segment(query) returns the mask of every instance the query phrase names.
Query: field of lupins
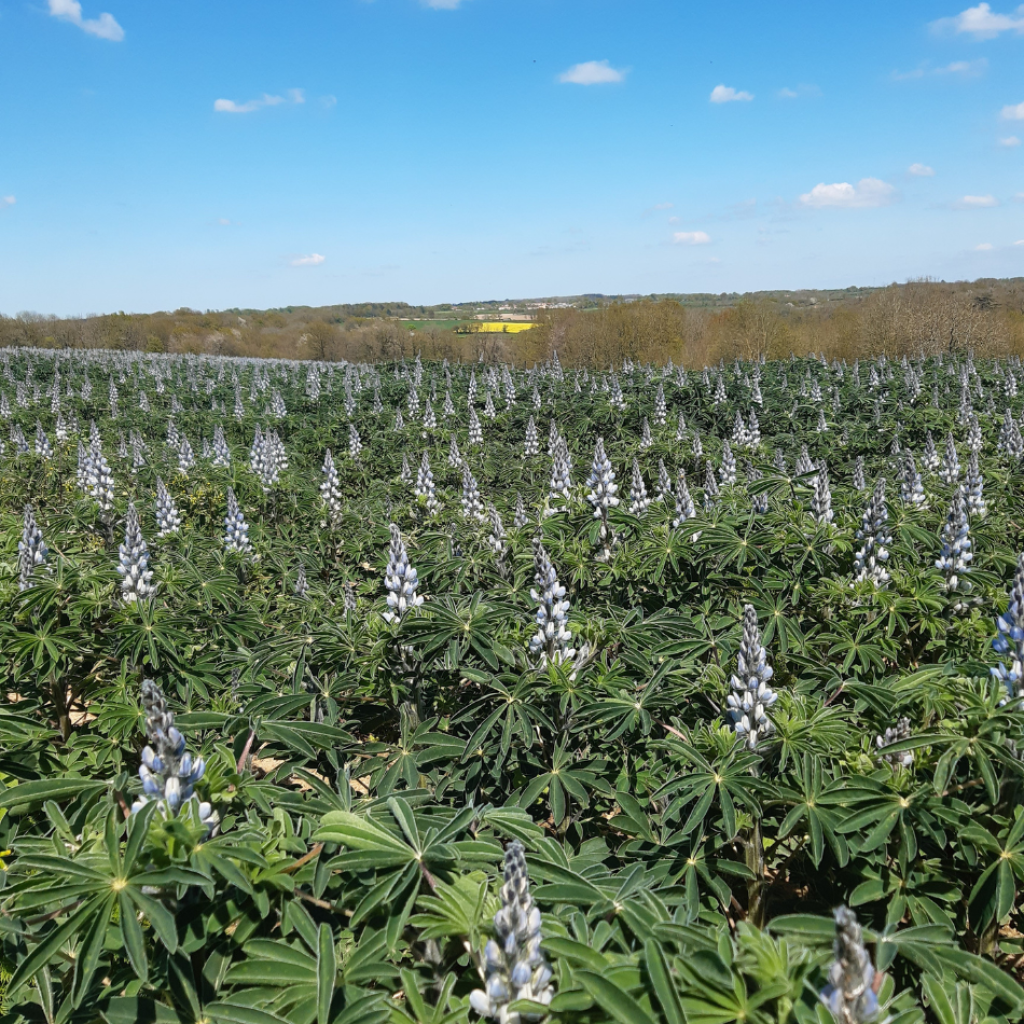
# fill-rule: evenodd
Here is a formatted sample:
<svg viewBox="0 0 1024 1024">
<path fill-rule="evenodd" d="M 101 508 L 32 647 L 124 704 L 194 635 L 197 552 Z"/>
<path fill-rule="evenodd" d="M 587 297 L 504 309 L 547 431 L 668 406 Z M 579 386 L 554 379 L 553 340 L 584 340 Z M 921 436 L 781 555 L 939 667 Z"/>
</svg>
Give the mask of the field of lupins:
<svg viewBox="0 0 1024 1024">
<path fill-rule="evenodd" d="M 699 370 L 627 364 L 607 371 L 406 363 L 351 365 L 25 349 L 0 352 L 0 860 L 0 1011 L 8 1022 L 438 1024 L 483 1020 L 637 1024 L 1017 1022 L 1024 1011 L 1024 668 L 1024 372 L 1019 362 L 951 356 L 904 361 L 738 363 Z"/>
</svg>

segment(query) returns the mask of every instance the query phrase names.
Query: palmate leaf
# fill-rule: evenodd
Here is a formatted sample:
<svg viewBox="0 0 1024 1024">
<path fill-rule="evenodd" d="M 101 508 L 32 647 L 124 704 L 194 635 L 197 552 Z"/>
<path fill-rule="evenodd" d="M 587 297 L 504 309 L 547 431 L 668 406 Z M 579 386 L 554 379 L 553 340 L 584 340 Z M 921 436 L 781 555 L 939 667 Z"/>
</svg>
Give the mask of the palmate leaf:
<svg viewBox="0 0 1024 1024">
<path fill-rule="evenodd" d="M 416 859 L 416 851 L 371 820 L 346 811 L 329 811 L 323 818 L 320 826 L 312 837 L 316 840 L 334 842 L 349 848 L 370 855 L 357 862 L 383 867 L 404 865 Z"/>
<path fill-rule="evenodd" d="M 795 804 L 779 827 L 778 839 L 785 839 L 799 826 L 809 834 L 811 858 L 816 867 L 822 863 L 826 841 L 840 866 L 845 866 L 849 860 L 850 853 L 848 843 L 838 830 L 843 818 L 842 814 L 829 805 L 830 799 L 843 794 L 846 780 L 828 778 L 819 759 L 806 755 L 798 760 L 794 776 L 795 788 L 781 790 L 782 799 Z"/>
<path fill-rule="evenodd" d="M 707 831 L 705 820 L 714 808 L 721 816 L 724 835 L 728 838 L 735 836 L 737 830 L 736 805 L 752 810 L 756 805 L 757 780 L 752 776 L 751 769 L 758 761 L 758 756 L 736 744 L 724 755 L 711 762 L 690 744 L 673 738 L 663 742 L 664 747 L 691 767 L 692 771 L 664 785 L 655 796 L 670 799 L 664 814 L 665 820 L 671 820 L 692 803 L 692 807 L 680 830 L 685 835 L 698 830 Z"/>
<path fill-rule="evenodd" d="M 467 875 L 459 875 L 451 885 L 438 880 L 433 887 L 433 895 L 421 894 L 416 905 L 422 909 L 410 918 L 410 925 L 421 929 L 422 938 L 426 940 L 458 935 L 467 936 L 471 947 L 475 947 L 484 919 L 484 906 L 488 891 L 488 878 L 483 872 L 473 872 Z"/>
</svg>

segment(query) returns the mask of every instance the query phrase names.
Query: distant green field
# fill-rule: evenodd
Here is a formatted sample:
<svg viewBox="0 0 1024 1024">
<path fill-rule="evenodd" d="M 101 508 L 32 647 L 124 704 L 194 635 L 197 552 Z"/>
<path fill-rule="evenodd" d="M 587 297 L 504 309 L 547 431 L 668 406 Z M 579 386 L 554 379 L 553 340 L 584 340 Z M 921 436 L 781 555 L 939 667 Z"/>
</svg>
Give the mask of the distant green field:
<svg viewBox="0 0 1024 1024">
<path fill-rule="evenodd" d="M 458 325 L 472 322 L 467 320 L 457 319 L 416 319 L 414 320 L 402 320 L 401 322 L 407 329 L 414 330 L 425 330 L 423 329 L 449 331 L 454 330 Z"/>
</svg>

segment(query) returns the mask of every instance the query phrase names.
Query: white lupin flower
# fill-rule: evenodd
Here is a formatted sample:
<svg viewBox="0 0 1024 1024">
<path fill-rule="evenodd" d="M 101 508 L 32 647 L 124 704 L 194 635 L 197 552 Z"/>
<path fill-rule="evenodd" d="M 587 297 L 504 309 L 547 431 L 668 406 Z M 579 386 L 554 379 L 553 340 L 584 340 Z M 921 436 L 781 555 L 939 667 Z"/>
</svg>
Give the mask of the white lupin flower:
<svg viewBox="0 0 1024 1024">
<path fill-rule="evenodd" d="M 735 734 L 743 740 L 748 749 L 755 750 L 760 739 L 771 736 L 775 727 L 766 711 L 776 702 L 778 696 L 768 685 L 773 676 L 773 670 L 767 663 L 767 652 L 761 642 L 756 611 L 750 604 L 744 606 L 743 634 L 737 657 L 737 669 L 730 679 L 731 691 L 727 697 L 727 703 Z"/>
<path fill-rule="evenodd" d="M 185 739 L 174 724 L 174 717 L 159 686 L 147 678 L 142 685 L 142 702 L 146 717 L 146 735 L 149 743 L 143 750 L 139 775 L 144 790 L 132 805 L 132 813 L 137 813 L 151 801 L 158 801 L 159 813 L 165 818 L 177 817 L 190 802 L 195 802 L 199 818 L 212 833 L 220 819 L 209 803 L 199 801 L 194 794 L 194 786 L 205 774 L 205 763 L 201 757 L 194 759 L 186 749 Z"/>
<path fill-rule="evenodd" d="M 548 664 L 560 664 L 573 658 L 576 652 L 569 645 L 573 635 L 566 629 L 570 604 L 566 597 L 566 590 L 559 582 L 551 561 L 539 538 L 534 538 L 533 542 L 537 587 L 531 590 L 531 597 L 540 604 L 536 614 L 537 631 L 530 642 L 530 653 L 538 657 L 538 667 L 543 668 Z"/>
<path fill-rule="evenodd" d="M 892 543 L 887 524 L 888 512 L 885 500 L 885 477 L 877 481 L 874 493 L 862 517 L 862 524 L 855 537 L 861 544 L 854 561 L 855 583 L 869 581 L 876 587 L 884 587 L 890 578 L 885 566 L 889 556 L 888 545 Z"/>
<path fill-rule="evenodd" d="M 155 504 L 155 515 L 158 528 L 158 537 L 162 538 L 178 532 L 181 524 L 181 517 L 172 498 L 161 478 L 158 477 Z"/>
<path fill-rule="evenodd" d="M 26 505 L 24 509 L 22 536 L 18 544 L 19 590 L 23 591 L 32 585 L 32 578 L 36 569 L 45 563 L 48 551 L 40 529 L 35 519 L 31 505 Z"/>
<path fill-rule="evenodd" d="M 495 937 L 487 942 L 480 971 L 485 987 L 471 992 L 469 1000 L 472 1008 L 482 1017 L 493 1018 L 501 1024 L 521 1024 L 522 1016 L 507 1007 L 516 1000 L 526 999 L 545 1005 L 553 999 L 552 972 L 541 950 L 541 914 L 531 898 L 524 847 L 517 838 L 506 849 L 504 861 L 504 883 L 501 890 L 502 905 L 493 918 Z"/>
<path fill-rule="evenodd" d="M 594 518 L 601 520 L 599 539 L 603 548 L 597 557 L 599 561 L 609 561 L 616 538 L 608 520 L 608 514 L 610 509 L 619 505 L 620 500 L 617 495 L 618 487 L 612 466 L 605 452 L 603 438 L 598 438 L 590 474 L 587 481 L 588 492 L 587 499 L 594 507 Z"/>
<path fill-rule="evenodd" d="M 148 568 L 149 558 L 148 547 L 143 537 L 139 517 L 134 504 L 130 501 L 127 514 L 125 539 L 119 548 L 119 557 L 118 572 L 122 577 L 121 587 L 122 599 L 126 605 L 150 599 L 155 595 L 157 588 L 152 582 L 153 571 Z"/>
<path fill-rule="evenodd" d="M 390 539 L 389 558 L 385 580 L 388 611 L 382 615 L 387 623 L 398 624 L 410 612 L 421 606 L 424 600 L 423 595 L 417 595 L 418 577 L 417 572 L 410 564 L 406 548 L 398 528 L 393 522 L 390 526 Z"/>
<path fill-rule="evenodd" d="M 227 487 L 227 509 L 224 521 L 225 526 L 224 547 L 226 552 L 237 552 L 243 554 L 249 554 L 253 549 L 248 535 L 249 527 L 239 506 L 233 488 Z"/>
</svg>

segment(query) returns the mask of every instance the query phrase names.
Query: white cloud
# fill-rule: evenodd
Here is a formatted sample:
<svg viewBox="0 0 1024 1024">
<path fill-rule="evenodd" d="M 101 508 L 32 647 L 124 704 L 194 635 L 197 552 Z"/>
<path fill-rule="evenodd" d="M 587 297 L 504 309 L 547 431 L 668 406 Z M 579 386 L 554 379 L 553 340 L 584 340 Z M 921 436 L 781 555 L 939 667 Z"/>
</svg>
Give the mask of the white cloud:
<svg viewBox="0 0 1024 1024">
<path fill-rule="evenodd" d="M 1014 105 L 1009 105 L 1002 107 L 1001 116 L 1004 120 L 1024 120 L 1024 102 Z"/>
<path fill-rule="evenodd" d="M 877 178 L 863 178 L 855 185 L 845 182 L 829 184 L 819 183 L 808 193 L 802 194 L 798 199 L 803 205 L 817 208 L 824 207 L 867 208 L 888 205 L 894 199 L 895 187 Z"/>
<path fill-rule="evenodd" d="M 288 89 L 287 98 L 279 95 L 264 94 L 259 98 L 240 103 L 227 99 L 217 99 L 214 103 L 214 111 L 219 112 L 238 114 L 250 113 L 266 107 L 271 107 L 287 103 L 301 104 L 305 102 L 304 91 L 300 89 Z"/>
<path fill-rule="evenodd" d="M 439 10 L 456 10 L 464 0 L 422 0 L 422 3 L 429 8 Z"/>
<path fill-rule="evenodd" d="M 124 39 L 125 32 L 110 13 L 101 13 L 97 19 L 84 19 L 82 13 L 82 7 L 79 0 L 49 0 L 49 11 L 50 15 L 74 24 L 88 34 L 111 41 L 118 42 Z"/>
<path fill-rule="evenodd" d="M 0 196 L 0 209 L 15 205 L 16 199 L 14 195 L 8 195 L 4 196 Z"/>
<path fill-rule="evenodd" d="M 799 94 L 798 92 L 787 87 L 782 87 L 779 91 L 778 95 L 782 98 L 797 98 Z"/>
<path fill-rule="evenodd" d="M 739 101 L 752 101 L 754 98 L 753 94 L 745 91 L 739 91 L 732 87 L 721 84 L 714 87 L 709 98 L 710 102 L 715 103 L 723 103 Z"/>
<path fill-rule="evenodd" d="M 588 61 L 574 65 L 558 76 L 558 80 L 563 83 L 582 85 L 589 85 L 619 83 L 625 80 L 626 71 L 617 69 L 611 67 L 608 60 Z"/>
<path fill-rule="evenodd" d="M 987 242 L 985 243 L 980 243 L 974 247 L 974 251 L 981 252 L 994 250 L 993 244 Z"/>
<path fill-rule="evenodd" d="M 986 58 L 981 58 L 970 61 L 961 60 L 936 68 L 930 68 L 925 64 L 911 71 L 905 72 L 892 72 L 892 78 L 897 81 L 921 79 L 927 76 L 936 76 L 955 75 L 963 77 L 976 77 L 982 75 L 987 70 L 988 62 Z"/>
<path fill-rule="evenodd" d="M 1024 239 L 1020 240 L 1016 241 L 1012 244 L 1015 246 L 1024 246 Z"/>
<path fill-rule="evenodd" d="M 705 231 L 694 231 L 692 232 L 676 232 L 672 235 L 674 244 L 693 245 L 701 245 L 711 243 L 711 238 Z"/>
<path fill-rule="evenodd" d="M 1014 32 L 1024 35 L 1024 3 L 1012 14 L 1000 14 L 993 12 L 990 3 L 983 2 L 974 7 L 970 7 L 954 17 L 940 19 L 931 26 L 940 31 L 952 31 L 958 34 L 971 34 L 977 39 L 989 39 L 997 37 L 1001 32 Z"/>
<path fill-rule="evenodd" d="M 992 194 L 986 195 L 966 195 L 956 202 L 956 206 L 960 208 L 966 209 L 989 208 L 998 206 L 998 201 Z"/>
<path fill-rule="evenodd" d="M 321 264 L 325 261 L 326 257 L 317 253 L 307 255 L 303 255 L 293 258 L 290 262 L 292 267 L 313 266 Z"/>
<path fill-rule="evenodd" d="M 337 100 L 336 96 L 328 94 L 320 97 L 320 103 L 325 109 L 329 109 L 333 107 L 337 104 Z"/>
<path fill-rule="evenodd" d="M 1010 136 L 998 139 L 997 145 L 1003 148 L 1013 148 L 1021 145 L 1021 140 L 1016 136 Z"/>
<path fill-rule="evenodd" d="M 929 177 L 934 176 L 935 172 L 933 168 L 927 165 L 920 163 L 914 163 L 908 167 L 908 173 L 913 176 L 924 177 Z"/>
<path fill-rule="evenodd" d="M 217 222 L 219 226 L 229 226 L 232 222 L 227 218 L 219 218 Z"/>
<path fill-rule="evenodd" d="M 671 202 L 662 202 L 654 205 L 653 210 L 663 210 L 672 209 L 675 205 Z"/>
</svg>

